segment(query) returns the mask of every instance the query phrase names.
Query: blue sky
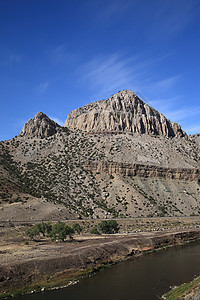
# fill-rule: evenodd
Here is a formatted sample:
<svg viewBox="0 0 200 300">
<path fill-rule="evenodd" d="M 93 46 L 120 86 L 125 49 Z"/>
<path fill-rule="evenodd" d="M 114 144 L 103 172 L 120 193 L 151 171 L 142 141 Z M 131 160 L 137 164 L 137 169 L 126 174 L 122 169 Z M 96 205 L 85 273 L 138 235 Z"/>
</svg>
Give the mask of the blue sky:
<svg viewBox="0 0 200 300">
<path fill-rule="evenodd" d="M 106 99 L 120 90 L 129 89 L 133 90 L 142 100 L 161 112 L 170 120 L 179 123 L 188 134 L 200 133 L 200 0 L 194 0 L 95 0 L 0 0 L 0 108 L 1 114 L 0 123 L 0 140 L 10 139 L 19 133 L 25 123 L 40 110 L 58 122 L 62 125 L 70 111 L 88 103 L 102 99 Z"/>
</svg>

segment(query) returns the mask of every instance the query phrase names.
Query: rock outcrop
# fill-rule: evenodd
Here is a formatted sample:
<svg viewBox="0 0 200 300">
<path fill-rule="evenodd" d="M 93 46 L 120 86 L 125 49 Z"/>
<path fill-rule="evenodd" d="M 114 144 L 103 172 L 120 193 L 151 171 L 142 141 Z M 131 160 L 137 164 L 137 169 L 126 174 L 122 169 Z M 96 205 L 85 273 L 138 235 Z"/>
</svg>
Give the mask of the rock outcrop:
<svg viewBox="0 0 200 300">
<path fill-rule="evenodd" d="M 200 170 L 198 169 L 191 169 L 171 168 L 167 168 L 150 165 L 134 164 L 121 163 L 113 162 L 95 162 L 89 161 L 83 166 L 89 170 L 99 172 L 104 172 L 110 174 L 118 174 L 128 176 L 151 177 L 155 178 L 176 179 L 188 181 L 196 181 L 200 182 Z"/>
<path fill-rule="evenodd" d="M 106 100 L 101 100 L 84 106 L 69 113 L 64 126 L 72 130 L 77 129 L 87 132 L 125 132 L 142 133 L 157 135 L 163 135 L 169 137 L 184 137 L 186 134 L 177 123 L 170 122 L 160 113 L 146 104 L 133 92 L 129 90 L 125 90 L 115 94 Z"/>
<path fill-rule="evenodd" d="M 26 123 L 21 131 L 20 135 L 23 136 L 29 136 L 33 137 L 44 138 L 50 136 L 51 136 L 57 133 L 57 128 L 60 126 L 52 120 L 47 117 L 44 113 L 40 112 L 38 112 L 33 119 L 31 119 Z"/>
</svg>

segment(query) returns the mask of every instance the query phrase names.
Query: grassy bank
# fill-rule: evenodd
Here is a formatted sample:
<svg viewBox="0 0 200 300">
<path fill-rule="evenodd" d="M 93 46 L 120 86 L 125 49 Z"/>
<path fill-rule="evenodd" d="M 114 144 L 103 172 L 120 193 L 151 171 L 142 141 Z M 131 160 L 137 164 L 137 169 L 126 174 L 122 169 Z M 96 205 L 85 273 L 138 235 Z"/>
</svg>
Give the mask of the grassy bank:
<svg viewBox="0 0 200 300">
<path fill-rule="evenodd" d="M 98 272 L 106 269 L 109 268 L 117 262 L 110 262 L 112 263 L 100 264 L 102 265 L 97 265 L 94 267 L 85 269 L 75 270 L 69 274 L 64 273 L 60 274 L 56 274 L 53 276 L 49 276 L 45 278 L 42 278 L 36 282 L 31 282 L 28 286 L 28 283 L 25 287 L 21 288 L 22 287 L 18 288 L 17 287 L 12 290 L 4 292 L 5 293 L 0 293 L 0 299 L 5 299 L 11 297 L 13 297 L 19 295 L 27 294 L 39 292 L 46 290 L 51 290 L 55 289 L 69 287 L 67 286 L 73 285 L 79 282 L 79 280 L 84 278 L 88 278 Z M 121 261 L 123 260 L 119 260 L 119 262 Z"/>
<path fill-rule="evenodd" d="M 163 298 L 163 299 L 170 300 L 177 300 L 185 299 L 185 296 L 191 293 L 195 293 L 195 290 L 197 290 L 197 287 L 200 293 L 200 277 L 199 277 L 188 283 L 185 283 L 173 289 L 169 292 L 164 295 Z"/>
</svg>

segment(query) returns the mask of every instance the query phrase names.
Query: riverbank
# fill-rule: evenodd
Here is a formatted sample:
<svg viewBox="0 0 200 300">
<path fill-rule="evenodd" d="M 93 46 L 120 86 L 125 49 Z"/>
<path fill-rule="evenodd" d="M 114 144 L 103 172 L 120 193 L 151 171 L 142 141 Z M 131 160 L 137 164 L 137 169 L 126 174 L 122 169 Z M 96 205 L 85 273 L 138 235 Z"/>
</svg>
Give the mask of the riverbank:
<svg viewBox="0 0 200 300">
<path fill-rule="evenodd" d="M 200 238 L 200 229 L 193 229 L 175 230 L 171 231 L 167 230 L 155 232 L 146 232 L 123 234 L 95 236 L 88 235 L 76 237 L 75 242 L 58 243 L 54 243 L 47 240 L 42 240 L 35 242 L 29 242 L 29 244 L 22 242 L 19 237 L 6 244 L 1 244 L 0 275 L 0 290 L 1 298 L 8 296 L 57 287 L 65 286 L 84 276 L 88 276 L 102 268 L 128 258 L 135 255 L 140 255 L 149 251 L 154 251 L 161 248 L 186 243 Z M 23 236 L 23 232 L 20 234 Z"/>
<path fill-rule="evenodd" d="M 177 300 L 175 299 L 184 300 L 199 300 L 200 298 L 200 276 L 199 276 L 192 281 L 187 283 L 185 283 L 179 286 L 174 288 L 163 296 L 162 298 L 168 300 Z"/>
</svg>

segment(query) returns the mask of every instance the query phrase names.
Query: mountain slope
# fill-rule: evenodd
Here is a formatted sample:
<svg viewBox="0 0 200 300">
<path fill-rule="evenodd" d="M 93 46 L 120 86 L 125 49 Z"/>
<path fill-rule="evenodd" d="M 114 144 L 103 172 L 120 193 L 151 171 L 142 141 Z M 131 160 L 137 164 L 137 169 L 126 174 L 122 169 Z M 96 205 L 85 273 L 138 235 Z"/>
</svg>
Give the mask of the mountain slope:
<svg viewBox="0 0 200 300">
<path fill-rule="evenodd" d="M 169 122 L 168 128 L 176 128 L 171 136 L 168 136 L 170 131 L 161 131 L 157 134 L 153 131 L 146 133 L 132 132 L 124 126 L 117 132 L 111 128 L 107 131 L 99 131 L 98 123 L 91 132 L 78 129 L 80 110 L 83 112 L 85 123 L 91 124 L 88 118 L 90 107 L 93 114 L 95 103 L 78 109 L 77 121 L 74 114 L 74 125 L 69 128 L 61 127 L 42 113 L 38 113 L 33 119 L 29 120 L 18 136 L 9 141 L 0 143 L 0 158 L 1 162 L 0 177 L 0 220 L 51 219 L 96 218 L 151 216 L 164 216 L 200 214 L 199 206 L 200 202 L 200 174 L 199 170 L 200 160 L 198 137 L 187 136 L 177 124 Z M 130 97 L 130 91 L 123 91 L 124 98 Z M 148 109 L 146 105 L 146 119 L 151 121 L 151 115 L 147 114 Z M 102 99 L 98 105 L 107 106 Z M 159 120 L 157 113 L 153 112 L 153 116 Z M 136 122 L 132 113 L 132 123 Z M 119 92 L 113 98 L 119 97 Z M 117 108 L 115 114 L 119 114 Z M 115 119 L 115 125 L 119 122 Z"/>
</svg>

